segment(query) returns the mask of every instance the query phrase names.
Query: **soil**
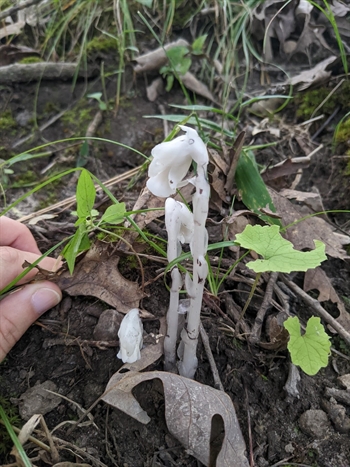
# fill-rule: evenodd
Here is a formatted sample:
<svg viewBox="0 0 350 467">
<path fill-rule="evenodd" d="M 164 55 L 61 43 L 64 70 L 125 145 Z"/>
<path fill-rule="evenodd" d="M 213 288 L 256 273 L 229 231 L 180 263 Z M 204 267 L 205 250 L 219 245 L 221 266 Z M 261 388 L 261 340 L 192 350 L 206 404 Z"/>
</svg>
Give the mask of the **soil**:
<svg viewBox="0 0 350 467">
<path fill-rule="evenodd" d="M 164 397 L 161 383 L 157 380 L 140 384 L 134 391 L 139 402 L 152 419 L 147 426 L 100 401 L 91 410 L 92 420 L 86 419 L 70 433 L 72 422 L 81 416 L 80 408 L 88 409 L 103 392 L 110 378 L 123 364 L 117 357 L 118 345 L 103 349 L 93 346 L 95 328 L 100 314 L 109 307 L 97 298 L 80 296 L 72 297 L 65 293 L 62 303 L 48 312 L 33 325 L 13 349 L 0 367 L 0 399 L 18 407 L 23 416 L 23 403 L 29 396 L 22 396 L 28 389 L 43 383 L 52 382 L 54 391 L 65 396 L 45 414 L 46 424 L 56 437 L 66 442 L 59 442 L 59 461 L 81 462 L 97 466 L 141 467 L 166 466 L 201 466 L 169 433 L 164 418 Z M 325 467 L 350 467 L 349 428 L 340 429 L 330 418 L 325 407 L 325 389 L 340 388 L 337 377 L 350 373 L 349 350 L 339 337 L 334 337 L 333 344 L 342 354 L 331 354 L 329 366 L 312 377 L 300 372 L 299 394 L 294 398 L 284 390 L 290 365 L 287 351 L 266 350 L 233 337 L 223 326 L 228 323 L 223 292 L 220 304 L 221 314 L 207 300 L 203 310 L 203 321 L 225 391 L 232 398 L 248 450 L 254 458 L 256 466 L 299 465 Z M 92 80 L 87 83 L 80 80 L 72 93 L 72 83 L 46 82 L 8 86 L 0 95 L 0 105 L 22 123 L 13 130 L 1 132 L 3 152 L 9 154 L 18 153 L 43 142 L 83 135 L 98 110 L 97 102 L 78 97 L 100 90 L 100 82 Z M 144 79 L 134 80 L 129 69 L 119 113 L 109 112 L 95 135 L 123 143 L 148 154 L 153 146 L 163 139 L 163 124 L 161 120 L 142 118 L 146 115 L 160 114 L 160 104 L 170 113 L 169 103 L 184 103 L 181 93 L 175 89 L 152 103 L 147 100 Z M 344 176 L 344 160 L 333 156 L 331 152 L 331 140 L 335 123 L 317 139 L 325 145 L 304 172 L 300 186 L 307 192 L 314 186 L 319 189 L 326 209 L 345 208 L 348 202 L 349 178 Z M 7 201 L 11 202 L 29 189 L 23 186 L 24 178 L 29 187 L 54 171 L 74 167 L 81 147 L 72 142 L 72 149 L 63 151 L 60 143 L 55 144 L 52 155 L 16 165 L 7 190 Z M 86 167 L 102 180 L 143 164 L 142 158 L 131 151 L 111 144 L 94 142 L 91 146 Z M 162 278 L 152 283 L 162 265 L 149 261 L 145 265 L 145 282 L 152 282 L 145 290 L 146 296 L 142 301 L 142 308 L 153 313 L 156 319 L 144 321 L 146 333 L 156 332 L 159 327 L 158 319 L 166 314 L 168 297 Z M 76 177 L 71 175 L 48 190 L 41 190 L 16 207 L 9 215 L 17 218 L 75 194 Z M 42 252 L 73 232 L 73 220 L 66 209 L 51 220 L 45 220 L 30 227 Z M 13 150 L 12 145 L 32 132 L 34 102 L 37 94 L 36 110 L 39 125 L 75 101 L 90 112 L 83 122 L 81 109 L 67 120 L 61 119 Z M 326 265 L 327 273 L 340 296 L 350 299 L 350 263 L 330 258 Z M 276 147 L 257 154 L 258 163 L 280 161 L 292 155 L 295 140 L 285 136 Z M 112 188 L 114 195 L 131 209 L 145 182 L 144 176 L 130 190 L 127 180 Z M 310 431 L 300 422 L 300 417 L 309 410 L 321 410 L 328 415 L 320 432 Z M 215 384 L 204 348 L 200 341 L 198 350 L 199 362 L 196 380 L 211 386 Z M 245 304 L 244 285 L 228 280 L 224 288 L 241 307 Z M 56 461 L 32 443 L 27 450 L 38 466 L 52 465 Z M 292 310 L 306 322 L 313 312 L 296 296 L 291 303 Z M 119 269 L 128 279 L 141 281 L 138 267 L 124 261 Z M 262 298 L 257 297 L 244 318 L 249 323 L 253 322 Z M 294 111 L 287 108 L 283 116 L 292 126 L 296 121 Z M 68 334 L 86 342 L 80 345 L 69 345 L 64 337 Z M 0 464 L 10 463 L 9 451 L 0 453 Z M 111 80 L 106 88 L 110 97 L 114 97 L 115 83 Z M 163 370 L 163 363 L 160 358 L 148 370 Z M 98 200 L 99 209 L 105 207 L 106 199 L 101 195 Z M 302 275 L 295 275 L 292 280 L 302 285 Z M 346 417 L 350 417 L 350 406 L 343 405 Z M 246 127 L 250 119 L 246 115 L 240 125 Z M 259 140 L 266 142 L 269 136 L 259 136 Z M 340 217 L 330 216 L 339 222 Z"/>
</svg>

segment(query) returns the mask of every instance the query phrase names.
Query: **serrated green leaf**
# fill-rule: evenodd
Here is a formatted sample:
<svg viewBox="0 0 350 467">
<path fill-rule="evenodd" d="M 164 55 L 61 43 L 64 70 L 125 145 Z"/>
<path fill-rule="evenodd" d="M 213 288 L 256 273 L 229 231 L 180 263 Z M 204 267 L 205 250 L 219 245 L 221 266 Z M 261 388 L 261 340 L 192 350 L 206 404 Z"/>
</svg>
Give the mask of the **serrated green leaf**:
<svg viewBox="0 0 350 467">
<path fill-rule="evenodd" d="M 288 273 L 295 271 L 304 271 L 315 268 L 321 264 L 321 262 L 327 259 L 325 252 L 325 245 L 318 240 L 314 240 L 315 246 L 314 250 L 307 252 L 302 252 L 294 249 L 292 243 L 283 238 L 279 231 L 279 227 L 275 225 L 271 226 L 247 225 L 242 233 L 236 235 L 235 242 L 239 244 L 245 249 L 253 250 L 264 258 L 247 263 L 247 267 L 258 273 L 269 271 Z"/>
<path fill-rule="evenodd" d="M 80 175 L 78 180 L 76 193 L 77 205 L 77 213 L 79 218 L 84 218 L 89 217 L 92 209 L 94 205 L 96 195 L 96 191 L 90 173 L 86 170 L 83 169 Z"/>
<path fill-rule="evenodd" d="M 123 202 L 108 207 L 102 217 L 101 221 L 110 224 L 118 224 L 124 221 L 124 217 L 126 210 L 125 203 Z"/>
<path fill-rule="evenodd" d="M 290 353 L 293 364 L 298 365 L 307 374 L 311 376 L 316 374 L 321 368 L 327 366 L 331 346 L 330 337 L 325 333 L 324 328 L 320 322 L 320 318 L 316 317 L 311 317 L 308 321 L 306 328 L 305 334 L 301 336 L 300 329 L 300 323 L 298 317 L 290 317 L 284 322 L 284 326 L 290 334 L 290 339 L 288 343 L 288 349 Z"/>
<path fill-rule="evenodd" d="M 244 204 L 262 219 L 269 224 L 274 224 L 282 227 L 280 220 L 261 213 L 260 209 L 268 207 L 272 212 L 276 212 L 276 210 L 270 195 L 262 178 L 258 170 L 253 153 L 250 151 L 242 151 L 237 166 L 235 177 L 236 183 Z"/>
</svg>

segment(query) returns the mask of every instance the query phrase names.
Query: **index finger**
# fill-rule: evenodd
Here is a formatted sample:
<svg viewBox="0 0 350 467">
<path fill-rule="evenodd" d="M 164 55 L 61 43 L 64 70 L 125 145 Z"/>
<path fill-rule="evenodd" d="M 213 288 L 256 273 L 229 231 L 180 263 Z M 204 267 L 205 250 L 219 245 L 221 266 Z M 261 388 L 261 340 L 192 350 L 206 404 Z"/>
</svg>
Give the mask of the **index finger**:
<svg viewBox="0 0 350 467">
<path fill-rule="evenodd" d="M 9 246 L 20 250 L 29 252 L 37 254 L 41 254 L 34 238 L 30 231 L 26 226 L 19 222 L 4 216 L 0 216 L 0 246 Z"/>
</svg>

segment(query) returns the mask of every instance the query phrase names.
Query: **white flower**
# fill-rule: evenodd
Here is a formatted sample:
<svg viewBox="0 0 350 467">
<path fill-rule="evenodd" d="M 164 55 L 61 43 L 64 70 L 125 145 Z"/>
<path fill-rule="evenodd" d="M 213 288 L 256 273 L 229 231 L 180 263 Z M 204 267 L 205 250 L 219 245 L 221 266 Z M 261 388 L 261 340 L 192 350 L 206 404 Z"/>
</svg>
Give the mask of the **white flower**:
<svg viewBox="0 0 350 467">
<path fill-rule="evenodd" d="M 167 198 L 165 205 L 165 223 L 168 236 L 168 249 L 167 254 L 169 263 L 182 253 L 180 243 L 189 243 L 192 241 L 194 228 L 194 221 L 192 212 L 187 207 L 184 203 L 177 201 L 172 198 Z"/>
<path fill-rule="evenodd" d="M 178 137 L 169 142 L 164 142 L 154 147 L 152 151 L 153 159 L 150 164 L 148 174 L 150 178 L 147 182 L 147 187 L 154 195 L 162 197 L 167 197 L 176 192 L 176 189 L 184 184 L 183 180 L 187 173 L 193 159 L 196 163 L 202 165 L 208 163 L 208 156 L 206 146 L 194 129 L 184 126 L 179 126 L 186 134 Z"/>
<path fill-rule="evenodd" d="M 120 351 L 117 355 L 118 358 L 122 359 L 123 363 L 133 363 L 141 358 L 140 350 L 141 350 L 143 343 L 143 327 L 142 322 L 139 315 L 139 310 L 136 308 L 130 310 L 125 316 L 122 321 L 120 327 L 118 334 L 120 347 Z"/>
</svg>

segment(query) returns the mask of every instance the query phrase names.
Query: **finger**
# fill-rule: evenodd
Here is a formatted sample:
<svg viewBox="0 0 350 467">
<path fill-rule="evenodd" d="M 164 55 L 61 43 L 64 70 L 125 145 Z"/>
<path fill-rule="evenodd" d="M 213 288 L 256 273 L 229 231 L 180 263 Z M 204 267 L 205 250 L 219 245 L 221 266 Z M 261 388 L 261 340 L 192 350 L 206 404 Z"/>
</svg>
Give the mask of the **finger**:
<svg viewBox="0 0 350 467">
<path fill-rule="evenodd" d="M 5 216 L 0 216 L 0 246 L 10 246 L 24 251 L 28 251 L 33 253 L 40 254 L 40 250 L 39 250 L 35 240 L 29 229 L 23 224 L 19 222 L 9 218 Z"/>
<path fill-rule="evenodd" d="M 5 297 L 0 303 L 0 363 L 9 351 L 30 326 L 34 322 L 38 319 L 40 315 L 60 302 L 62 295 L 58 286 L 48 281 L 43 281 L 32 284 L 28 284 Z"/>
<path fill-rule="evenodd" d="M 32 263 L 40 257 L 40 255 L 29 252 L 18 250 L 14 248 L 2 246 L 0 249 L 0 290 L 10 283 L 14 279 L 24 270 L 22 266 L 25 260 Z M 50 271 L 56 266 L 56 259 L 47 257 L 38 263 L 41 267 Z M 33 268 L 25 277 L 18 282 L 18 284 L 22 284 L 31 280 L 39 270 Z"/>
</svg>

